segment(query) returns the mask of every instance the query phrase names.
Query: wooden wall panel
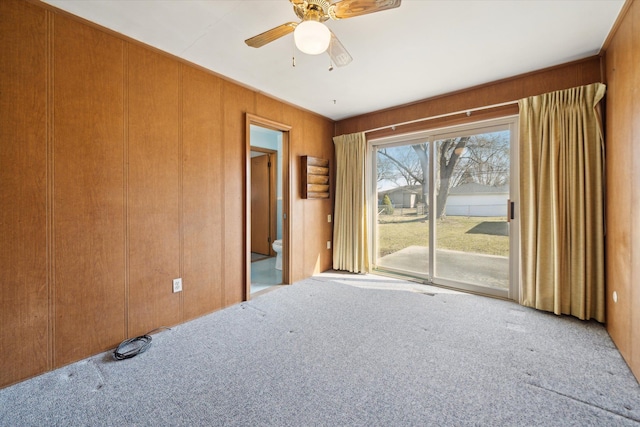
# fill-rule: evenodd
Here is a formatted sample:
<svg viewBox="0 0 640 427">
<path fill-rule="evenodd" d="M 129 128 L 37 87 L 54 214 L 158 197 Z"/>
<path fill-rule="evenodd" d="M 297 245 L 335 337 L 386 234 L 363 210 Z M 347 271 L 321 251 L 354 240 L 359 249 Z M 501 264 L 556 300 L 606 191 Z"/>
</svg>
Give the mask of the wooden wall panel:
<svg viewBox="0 0 640 427">
<path fill-rule="evenodd" d="M 54 23 L 54 151 L 55 171 L 54 190 L 55 282 L 54 365 L 60 366 L 118 345 L 125 337 L 124 223 L 124 162 L 123 153 L 124 129 L 123 125 L 124 91 L 123 41 L 63 16 L 56 15 Z"/>
<path fill-rule="evenodd" d="M 224 191 L 221 196 L 225 199 L 224 222 L 224 286 L 223 305 L 226 306 L 237 303 L 246 299 L 245 290 L 245 240 L 246 232 L 244 215 L 245 210 L 246 152 L 246 113 L 253 113 L 255 106 L 255 92 L 224 80 L 222 91 L 224 102 L 223 118 L 224 128 L 223 140 L 224 166 Z"/>
<path fill-rule="evenodd" d="M 620 26 L 606 54 L 607 95 L 606 112 L 606 181 L 608 185 L 606 194 L 607 248 L 606 255 L 607 311 L 607 329 L 624 358 L 629 360 L 631 352 L 631 262 L 632 186 L 627 184 L 631 177 L 632 166 L 632 129 L 630 125 L 632 117 L 633 94 L 626 85 L 631 81 L 632 39 L 632 27 L 628 21 Z M 618 303 L 613 301 L 613 293 L 618 294 Z"/>
<path fill-rule="evenodd" d="M 225 204 L 223 185 L 223 149 L 220 123 L 222 122 L 221 97 L 221 79 L 199 70 L 183 66 L 183 239 L 184 255 L 183 282 L 184 314 L 186 319 L 194 318 L 222 307 L 222 276 L 223 248 L 222 244 L 224 229 L 222 221 Z"/>
<path fill-rule="evenodd" d="M 49 365 L 49 341 L 47 224 L 47 31 L 47 13 L 40 8 L 20 1 L 4 0 L 0 2 L 0 183 L 0 294 L 0 351 L 2 361 L 0 365 L 0 387 L 44 372 Z"/>
<path fill-rule="evenodd" d="M 180 64 L 168 57 L 136 45 L 128 43 L 128 140 L 129 178 L 128 197 L 129 263 L 128 328 L 129 336 L 139 335 L 160 326 L 171 326 L 181 321 L 181 293 L 172 293 L 172 279 L 180 277 L 180 229 L 181 181 L 180 136 L 181 125 L 180 112 Z"/>
<path fill-rule="evenodd" d="M 304 210 L 301 220 L 303 221 L 306 242 L 303 249 L 304 258 L 304 268 L 303 275 L 317 274 L 332 267 L 332 250 L 326 248 L 327 241 L 332 241 L 332 223 L 327 222 L 327 215 L 332 214 L 332 210 L 335 191 L 335 181 L 330 181 L 330 188 L 331 196 L 327 200 L 301 200 Z M 330 174 L 334 174 L 336 165 L 334 160 L 332 136 L 333 128 L 326 126 L 325 122 L 317 116 L 306 114 L 304 127 L 306 136 L 303 150 L 305 154 L 329 160 Z"/>
<path fill-rule="evenodd" d="M 335 175 L 336 171 L 335 152 L 333 140 L 334 130 L 334 124 L 320 121 L 321 149 L 322 157 L 330 160 L 331 192 L 330 201 L 325 201 L 323 205 L 323 214 L 320 218 L 318 223 L 312 225 L 321 229 L 322 233 L 320 240 L 320 245 L 321 255 L 319 268 L 319 272 L 325 271 L 333 268 L 333 210 L 335 199 L 335 192 L 336 186 Z M 326 249 L 326 241 L 331 241 L 331 249 Z M 331 223 L 327 219 L 327 215 L 331 215 Z"/>
<path fill-rule="evenodd" d="M 640 105 L 638 101 L 640 94 L 640 3 L 634 1 L 622 19 L 606 51 L 607 100 L 606 107 L 606 156 L 607 188 L 606 201 L 607 241 L 606 253 L 607 313 L 607 329 L 611 337 L 637 378 L 640 378 L 640 287 L 636 280 L 640 272 L 640 227 L 637 220 L 640 216 L 640 146 Z M 614 291 L 617 295 L 617 303 L 613 297 Z"/>
<path fill-rule="evenodd" d="M 631 141 L 633 163 L 631 183 L 628 187 L 632 189 L 632 218 L 631 222 L 632 232 L 631 239 L 634 243 L 631 262 L 632 267 L 630 284 L 631 288 L 631 328 L 630 332 L 631 338 L 631 359 L 629 363 L 636 377 L 640 382 L 640 285 L 637 280 L 640 275 L 640 225 L 637 221 L 640 217 L 640 86 L 640 2 L 635 0 L 629 12 L 629 17 L 631 21 L 633 39 L 631 49 L 632 55 L 630 65 L 632 72 L 631 80 L 628 86 L 632 92 L 633 103 L 631 113 L 632 137 Z"/>
<path fill-rule="evenodd" d="M 303 277 L 306 271 L 314 272 L 319 261 L 318 244 L 312 244 L 312 239 L 318 235 L 318 229 L 309 226 L 317 222 L 321 208 L 317 203 L 321 200 L 310 200 L 302 198 L 302 188 L 304 181 L 302 178 L 302 162 L 301 156 L 309 155 L 316 157 L 320 157 L 313 148 L 311 139 L 317 136 L 317 131 L 314 127 L 313 119 L 309 114 L 303 113 L 303 120 L 304 138 L 297 144 L 296 166 L 295 171 L 301 175 L 296 179 L 299 183 L 296 187 L 296 192 L 301 198 L 296 197 L 297 203 L 301 204 L 301 215 L 295 218 L 302 227 L 302 232 L 304 236 L 304 245 L 299 253 L 303 256 L 297 258 L 301 268 L 298 274 Z"/>
<path fill-rule="evenodd" d="M 592 57 L 587 59 L 491 83 L 405 105 L 366 114 L 342 120 L 336 123 L 335 135 L 339 135 L 370 130 L 434 116 L 515 101 L 525 97 L 601 81 L 600 57 Z M 476 120 L 470 116 L 469 121 Z M 424 125 L 429 127 L 429 122 Z"/>
<path fill-rule="evenodd" d="M 256 103 L 255 114 L 261 117 L 278 122 L 283 123 L 283 110 L 284 106 L 282 102 L 269 97 L 261 93 L 256 93 Z"/>
<path fill-rule="evenodd" d="M 289 157 L 290 183 L 290 208 L 289 216 L 290 238 L 290 282 L 293 283 L 305 277 L 304 272 L 304 263 L 300 256 L 304 253 L 306 242 L 304 214 L 305 200 L 301 196 L 301 156 L 310 154 L 305 152 L 305 143 L 306 139 L 305 120 L 306 112 L 292 108 L 285 107 L 283 112 L 284 118 L 284 123 L 290 124 L 292 127 L 289 133 L 290 137 Z"/>
</svg>

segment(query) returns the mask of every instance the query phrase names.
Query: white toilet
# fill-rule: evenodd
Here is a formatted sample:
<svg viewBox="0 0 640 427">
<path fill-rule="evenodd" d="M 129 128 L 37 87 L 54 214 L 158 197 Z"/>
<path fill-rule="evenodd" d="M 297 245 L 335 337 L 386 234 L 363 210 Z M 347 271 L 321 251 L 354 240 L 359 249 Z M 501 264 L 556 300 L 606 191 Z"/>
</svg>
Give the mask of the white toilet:
<svg viewBox="0 0 640 427">
<path fill-rule="evenodd" d="M 276 253 L 276 256 L 275 269 L 280 270 L 282 270 L 282 241 L 283 240 L 279 239 L 274 241 L 272 245 L 273 249 Z"/>
</svg>

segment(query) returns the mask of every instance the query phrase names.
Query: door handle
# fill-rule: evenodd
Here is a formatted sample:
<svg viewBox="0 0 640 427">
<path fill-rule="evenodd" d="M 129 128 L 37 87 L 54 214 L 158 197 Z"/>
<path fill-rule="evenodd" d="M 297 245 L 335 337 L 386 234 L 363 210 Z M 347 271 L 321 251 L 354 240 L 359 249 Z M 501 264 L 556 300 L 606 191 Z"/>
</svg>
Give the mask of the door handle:
<svg viewBox="0 0 640 427">
<path fill-rule="evenodd" d="M 509 222 L 514 219 L 515 219 L 515 202 L 511 201 L 511 199 L 508 199 L 507 202 L 507 222 Z"/>
</svg>

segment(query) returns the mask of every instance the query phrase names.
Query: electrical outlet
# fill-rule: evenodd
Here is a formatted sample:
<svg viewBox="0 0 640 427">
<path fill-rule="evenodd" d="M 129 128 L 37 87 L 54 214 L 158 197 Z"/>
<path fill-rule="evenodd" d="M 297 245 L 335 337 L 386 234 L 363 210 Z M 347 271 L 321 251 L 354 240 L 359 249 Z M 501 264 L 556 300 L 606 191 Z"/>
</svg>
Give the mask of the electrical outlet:
<svg viewBox="0 0 640 427">
<path fill-rule="evenodd" d="M 178 279 L 173 279 L 173 291 L 174 293 L 181 292 L 182 290 L 182 279 L 180 278 L 176 278 Z"/>
<path fill-rule="evenodd" d="M 327 218 L 328 223 L 331 223 L 331 214 L 329 214 L 328 213 Z"/>
<path fill-rule="evenodd" d="M 327 249 L 331 249 L 331 241 L 327 241 Z"/>
</svg>

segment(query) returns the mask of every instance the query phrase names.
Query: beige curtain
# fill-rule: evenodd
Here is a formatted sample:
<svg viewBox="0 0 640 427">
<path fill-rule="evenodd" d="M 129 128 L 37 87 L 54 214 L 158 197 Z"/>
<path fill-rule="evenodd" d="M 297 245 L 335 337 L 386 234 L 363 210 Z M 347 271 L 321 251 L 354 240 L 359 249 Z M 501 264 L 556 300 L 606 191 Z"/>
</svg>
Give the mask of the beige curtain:
<svg viewBox="0 0 640 427">
<path fill-rule="evenodd" d="M 334 137 L 336 160 L 337 165 L 334 222 L 334 236 L 333 269 L 359 273 L 367 273 L 369 268 L 369 261 L 366 218 L 365 166 L 366 154 L 366 138 L 364 132 Z"/>
<path fill-rule="evenodd" d="M 572 89 L 526 98 L 519 101 L 520 113 L 520 208 L 521 230 L 521 304 L 557 314 L 568 314 L 583 319 L 595 319 L 602 323 L 605 319 L 604 256 L 604 158 L 603 136 L 599 103 L 605 92 L 605 85 L 598 83 Z"/>
</svg>

